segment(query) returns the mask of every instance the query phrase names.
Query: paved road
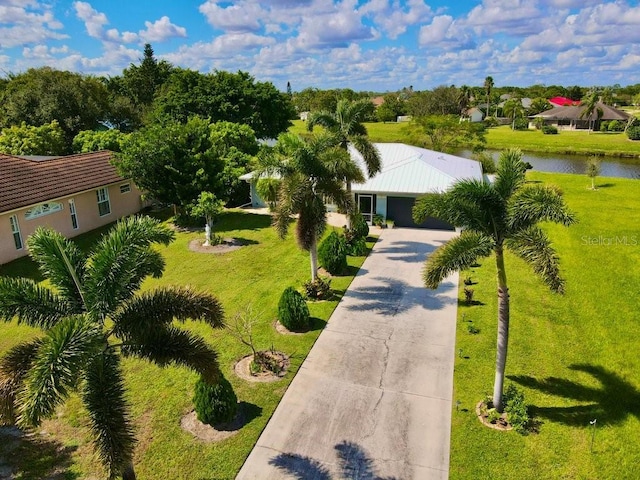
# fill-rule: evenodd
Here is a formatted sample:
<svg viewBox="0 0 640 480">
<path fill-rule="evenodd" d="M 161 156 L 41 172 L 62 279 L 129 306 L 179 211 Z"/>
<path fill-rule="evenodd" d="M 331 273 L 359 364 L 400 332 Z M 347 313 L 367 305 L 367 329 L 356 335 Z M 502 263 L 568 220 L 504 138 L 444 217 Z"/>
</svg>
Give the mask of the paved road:
<svg viewBox="0 0 640 480">
<path fill-rule="evenodd" d="M 422 287 L 421 273 L 426 256 L 454 234 L 447 232 L 412 229 L 385 230 L 307 357 L 241 470 L 237 479 L 308 479 L 312 480 L 367 479 L 448 479 L 457 299 L 457 274 L 450 277 L 435 292 Z"/>
</svg>

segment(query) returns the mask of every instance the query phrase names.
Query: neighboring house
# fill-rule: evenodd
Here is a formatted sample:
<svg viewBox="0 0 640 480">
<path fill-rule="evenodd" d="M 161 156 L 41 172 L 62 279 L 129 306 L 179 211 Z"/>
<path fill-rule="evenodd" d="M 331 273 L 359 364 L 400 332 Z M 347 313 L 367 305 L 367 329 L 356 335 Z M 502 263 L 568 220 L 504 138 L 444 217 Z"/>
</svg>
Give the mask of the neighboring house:
<svg viewBox="0 0 640 480">
<path fill-rule="evenodd" d="M 484 117 L 484 113 L 480 109 L 476 107 L 472 107 L 464 111 L 463 116 L 462 114 L 461 120 L 470 122 L 474 123 L 481 122 Z"/>
<path fill-rule="evenodd" d="M 67 237 L 72 237 L 112 222 L 123 216 L 138 212 L 141 207 L 141 193 L 133 183 L 120 177 L 111 163 L 111 152 L 104 151 L 59 157 L 23 156 L 0 155 L 0 257 L 0 265 L 27 254 L 26 239 L 39 226 L 48 226 L 60 232 Z"/>
<path fill-rule="evenodd" d="M 557 107 L 551 109 L 529 117 L 531 119 L 542 118 L 545 125 L 551 125 L 564 130 L 588 129 L 599 120 L 606 121 L 617 120 L 623 122 L 627 122 L 630 115 L 623 111 L 599 102 L 590 116 L 580 117 L 587 106 L 582 105 Z M 598 115 L 601 110 L 602 116 Z"/>
<path fill-rule="evenodd" d="M 580 104 L 580 101 L 573 100 L 565 97 L 557 96 L 558 97 L 553 97 L 547 100 L 555 107 L 572 106 L 576 106 Z"/>
<path fill-rule="evenodd" d="M 442 229 L 453 229 L 453 227 L 439 220 L 431 218 L 426 220 L 423 224 L 417 225 L 412 220 L 412 209 L 416 198 L 426 193 L 441 192 L 445 191 L 457 181 L 463 179 L 474 179 L 483 181 L 482 166 L 476 161 L 456 156 L 398 143 L 374 143 L 381 156 L 382 168 L 379 173 L 362 184 L 351 184 L 357 206 L 370 224 L 375 213 L 386 219 L 392 219 L 396 226 Z M 253 174 L 246 174 L 239 178 L 251 183 L 251 198 L 253 207 L 264 207 L 265 203 L 258 196 L 255 189 L 255 180 Z M 352 157 L 366 173 L 361 157 L 356 150 L 350 147 Z"/>
<path fill-rule="evenodd" d="M 384 97 L 382 96 L 376 96 L 371 99 L 371 101 L 373 104 L 376 109 L 384 103 Z"/>
</svg>

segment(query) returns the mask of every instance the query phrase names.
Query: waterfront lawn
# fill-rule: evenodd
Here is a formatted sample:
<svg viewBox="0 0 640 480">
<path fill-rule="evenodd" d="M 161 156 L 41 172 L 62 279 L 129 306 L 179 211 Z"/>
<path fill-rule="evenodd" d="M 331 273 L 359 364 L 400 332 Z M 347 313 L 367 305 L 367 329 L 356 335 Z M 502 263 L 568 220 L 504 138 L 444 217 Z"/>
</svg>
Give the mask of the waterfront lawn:
<svg viewBox="0 0 640 480">
<path fill-rule="evenodd" d="M 404 122 L 400 123 L 392 122 L 385 123 L 381 122 L 366 122 L 365 124 L 370 141 L 382 143 L 407 143 L 408 139 L 407 130 L 409 123 Z M 294 133 L 301 135 L 308 135 L 307 124 L 301 120 L 294 120 L 293 125 L 288 131 Z"/>
<path fill-rule="evenodd" d="M 185 368 L 173 367 L 162 369 L 140 360 L 125 360 L 126 383 L 139 442 L 136 450 L 135 463 L 139 479 L 232 479 L 236 475 L 299 367 L 364 259 L 349 257 L 349 275 L 333 278 L 331 286 L 338 294 L 336 299 L 309 304 L 315 330 L 300 336 L 280 335 L 273 327 L 280 293 L 288 286 L 298 287 L 310 277 L 308 253 L 300 251 L 292 235 L 281 241 L 270 224 L 270 217 L 231 210 L 223 214 L 213 230 L 220 235 L 243 239 L 247 245 L 235 251 L 220 255 L 191 252 L 187 247 L 190 241 L 203 236 L 203 232 L 179 233 L 175 242 L 159 249 L 167 262 L 163 278 L 147 280 L 143 289 L 165 285 L 187 285 L 216 295 L 224 305 L 227 322 L 233 323 L 234 316 L 250 305 L 258 320 L 252 331 L 257 349 L 275 348 L 291 355 L 291 369 L 283 380 L 272 383 L 250 383 L 238 378 L 233 372 L 235 362 L 250 352 L 226 331 L 214 331 L 201 323 L 187 322 L 187 328 L 204 336 L 217 350 L 224 375 L 231 381 L 239 399 L 245 406 L 249 421 L 236 436 L 215 444 L 200 442 L 180 428 L 180 418 L 192 409 L 192 398 L 196 375 Z M 61 478 L 105 478 L 92 449 L 86 416 L 77 397 L 73 397 L 59 410 L 56 419 L 45 422 L 36 435 L 18 443 L 0 429 L 0 465 L 9 465 L 20 479 Z M 0 325 L 0 353 L 36 334 L 35 330 L 12 323 Z M 0 274 L 37 276 L 31 260 L 21 259 L 1 268 Z M 97 236 L 93 234 L 79 240 L 87 247 Z"/>
<path fill-rule="evenodd" d="M 473 412 L 477 403 L 492 392 L 495 360 L 497 311 L 495 261 L 491 258 L 482 261 L 482 265 L 461 276 L 471 275 L 477 305 L 465 307 L 461 281 L 458 321 L 452 421 L 451 479 L 602 479 L 636 478 L 640 457 L 637 434 L 640 430 L 640 358 L 638 354 L 640 317 L 638 302 L 640 279 L 640 181 L 615 178 L 597 178 L 598 191 L 588 190 L 589 180 L 585 176 L 529 172 L 529 180 L 556 184 L 563 189 L 568 205 L 577 213 L 579 223 L 568 228 L 555 225 L 544 226 L 561 258 L 561 271 L 567 282 L 565 296 L 552 295 L 523 262 L 511 255 L 506 258 L 511 298 L 511 323 L 506 383 L 514 383 L 523 389 L 540 430 L 525 437 L 512 432 L 499 432 L 482 426 Z M 474 335 L 468 332 L 469 320 L 480 332 Z M 597 418 L 594 438 L 589 422 Z"/>
<path fill-rule="evenodd" d="M 570 131 L 560 131 L 555 135 L 546 135 L 538 130 L 513 131 L 509 126 L 501 126 L 487 129 L 487 148 L 500 150 L 516 146 L 524 151 L 569 154 L 593 154 L 615 156 L 625 156 L 640 157 L 640 141 L 632 141 L 623 133 L 613 133 L 589 132 L 584 130 Z"/>
</svg>

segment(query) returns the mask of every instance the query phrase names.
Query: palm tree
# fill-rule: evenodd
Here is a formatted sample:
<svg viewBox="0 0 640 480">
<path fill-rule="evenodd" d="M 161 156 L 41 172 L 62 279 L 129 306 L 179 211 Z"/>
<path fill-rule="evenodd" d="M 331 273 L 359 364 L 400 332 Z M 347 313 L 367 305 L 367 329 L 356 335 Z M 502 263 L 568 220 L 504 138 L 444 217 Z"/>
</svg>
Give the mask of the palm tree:
<svg viewBox="0 0 640 480">
<path fill-rule="evenodd" d="M 78 391 L 89 417 L 96 449 L 111 478 L 136 479 L 132 461 L 135 438 L 124 386 L 120 357 L 140 357 L 162 366 L 174 363 L 186 366 L 198 372 L 206 382 L 214 383 L 219 375 L 217 355 L 201 337 L 174 326 L 172 320 L 200 319 L 215 328 L 222 328 L 223 310 L 216 298 L 184 288 L 168 287 L 135 294 L 147 276 L 161 277 L 165 261 L 152 245 L 170 243 L 175 236 L 172 231 L 150 217 L 131 217 L 121 221 L 99 241 L 92 253 L 87 256 L 71 241 L 51 229 L 39 228 L 28 240 L 30 255 L 52 287 L 41 285 L 30 279 L 0 277 L 0 320 L 13 320 L 44 330 L 44 335 L 10 349 L 0 361 L 0 423 L 16 424 L 21 427 L 36 427 L 44 419 L 51 416 L 74 390 Z"/>
<path fill-rule="evenodd" d="M 491 91 L 494 86 L 494 81 L 492 77 L 490 76 L 485 77 L 484 86 L 485 89 L 487 102 L 486 117 L 490 116 L 489 110 L 490 106 L 490 99 Z"/>
<path fill-rule="evenodd" d="M 366 128 L 362 123 L 366 114 L 371 108 L 371 102 L 365 99 L 353 102 L 343 99 L 338 102 L 335 112 L 320 111 L 312 114 L 307 122 L 308 131 L 312 131 L 316 125 L 320 125 L 333 135 L 334 143 L 347 152 L 351 144 L 362 156 L 369 178 L 375 176 L 381 170 L 381 160 L 378 151 L 368 138 Z M 352 180 L 345 178 L 347 192 L 351 195 L 351 186 Z M 347 221 L 350 227 L 349 215 Z"/>
<path fill-rule="evenodd" d="M 581 104 L 585 107 L 582 111 L 579 116 L 579 118 L 587 118 L 589 121 L 589 134 L 595 126 L 596 119 L 591 119 L 595 111 L 597 118 L 598 123 L 603 115 L 603 110 L 600 105 L 600 93 L 596 90 L 592 90 L 582 99 Z"/>
<path fill-rule="evenodd" d="M 461 116 L 462 116 L 467 109 L 470 103 L 472 93 L 470 88 L 466 85 L 462 85 L 459 90 L 457 97 L 457 101 Z"/>
<path fill-rule="evenodd" d="M 504 103 L 503 110 L 504 114 L 512 121 L 512 130 L 516 129 L 515 128 L 515 119 L 524 117 L 525 113 L 525 108 L 523 107 L 521 99 L 517 98 L 511 98 Z"/>
<path fill-rule="evenodd" d="M 345 211 L 350 211 L 352 207 L 352 199 L 344 187 L 344 179 L 360 182 L 364 181 L 363 174 L 353 161 L 347 151 L 335 145 L 333 136 L 329 134 L 316 136 L 307 141 L 296 135 L 290 134 L 282 134 L 274 148 L 274 155 L 264 159 L 260 172 L 279 176 L 281 180 L 277 201 L 273 214 L 273 224 L 281 238 L 287 236 L 291 215 L 298 215 L 296 235 L 299 246 L 310 253 L 311 275 L 312 282 L 316 280 L 318 267 L 317 256 L 317 242 L 326 228 L 326 201 L 332 202 Z"/>
<path fill-rule="evenodd" d="M 564 293 L 564 280 L 559 276 L 558 258 L 547 235 L 537 224 L 542 221 L 550 221 L 568 226 L 576 221 L 573 215 L 567 208 L 560 192 L 556 187 L 525 183 L 525 165 L 518 149 L 510 149 L 501 154 L 494 183 L 475 180 L 462 180 L 445 193 L 426 195 L 417 201 L 413 213 L 416 222 L 421 222 L 431 215 L 463 229 L 461 234 L 440 247 L 427 259 L 423 279 L 428 288 L 436 288 L 450 273 L 469 268 L 480 258 L 495 254 L 498 285 L 498 325 L 496 367 L 493 395 L 494 406 L 501 412 L 503 408 L 502 397 L 508 342 L 509 324 L 509 293 L 504 256 L 505 247 L 526 261 L 553 292 Z"/>
</svg>

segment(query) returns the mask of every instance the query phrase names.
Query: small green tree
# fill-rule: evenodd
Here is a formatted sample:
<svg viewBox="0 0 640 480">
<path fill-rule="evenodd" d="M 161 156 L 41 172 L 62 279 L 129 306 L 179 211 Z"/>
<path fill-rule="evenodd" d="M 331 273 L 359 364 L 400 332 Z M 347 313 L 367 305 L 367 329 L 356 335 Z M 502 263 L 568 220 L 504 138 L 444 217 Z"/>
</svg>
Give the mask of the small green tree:
<svg viewBox="0 0 640 480">
<path fill-rule="evenodd" d="M 591 189 L 594 190 L 596 189 L 595 182 L 596 177 L 599 175 L 601 170 L 600 163 L 595 157 L 590 157 L 587 164 L 586 175 L 590 178 L 592 183 L 591 185 Z"/>
<path fill-rule="evenodd" d="M 205 229 L 205 239 L 204 246 L 210 246 L 212 241 L 211 230 L 214 222 L 217 217 L 222 211 L 224 207 L 224 202 L 216 197 L 212 192 L 201 192 L 197 199 L 197 203 L 191 207 L 191 215 L 199 217 L 204 217 L 206 222 Z M 215 244 L 219 243 L 219 238 L 214 234 L 213 239 Z"/>
<path fill-rule="evenodd" d="M 74 138 L 72 144 L 73 151 L 78 153 L 93 152 L 103 150 L 109 150 L 115 152 L 120 152 L 123 140 L 128 136 L 119 130 L 115 129 L 101 131 L 87 130 L 79 132 Z"/>
<path fill-rule="evenodd" d="M 52 122 L 37 127 L 28 125 L 23 121 L 20 126 L 16 125 L 3 129 L 0 135 L 0 152 L 13 155 L 60 155 L 65 152 L 66 144 L 64 133 L 57 121 L 53 120 Z"/>
</svg>

